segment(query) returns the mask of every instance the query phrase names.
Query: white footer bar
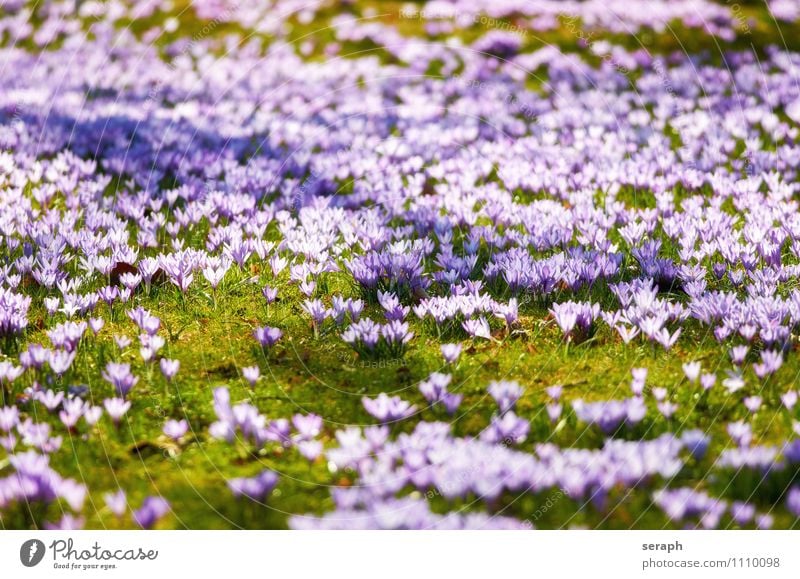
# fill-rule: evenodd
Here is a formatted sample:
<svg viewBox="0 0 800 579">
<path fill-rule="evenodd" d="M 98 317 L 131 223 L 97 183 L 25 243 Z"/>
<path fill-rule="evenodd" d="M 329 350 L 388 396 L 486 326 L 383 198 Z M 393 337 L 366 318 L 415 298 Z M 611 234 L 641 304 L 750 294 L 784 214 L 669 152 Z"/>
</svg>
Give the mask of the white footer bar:
<svg viewBox="0 0 800 579">
<path fill-rule="evenodd" d="M 99 576 L 113 578 L 171 577 L 167 573 L 190 572 L 201 578 L 234 579 L 233 573 L 242 573 L 241 577 L 380 578 L 425 579 L 430 577 L 487 578 L 494 577 L 541 577 L 543 573 L 589 573 L 588 577 L 795 577 L 800 577 L 800 534 L 789 531 L 648 531 L 410 532 L 144 531 L 82 531 L 66 532 L 0 531 L 0 576 L 18 578 Z"/>
</svg>

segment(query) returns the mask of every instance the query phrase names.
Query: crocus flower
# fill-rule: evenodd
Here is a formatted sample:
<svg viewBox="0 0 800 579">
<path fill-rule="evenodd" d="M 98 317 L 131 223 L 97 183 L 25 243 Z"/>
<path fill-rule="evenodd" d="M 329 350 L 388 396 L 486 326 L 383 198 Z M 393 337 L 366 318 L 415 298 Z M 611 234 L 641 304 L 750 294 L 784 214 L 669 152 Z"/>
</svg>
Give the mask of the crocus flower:
<svg viewBox="0 0 800 579">
<path fill-rule="evenodd" d="M 517 382 L 511 381 L 495 381 L 490 384 L 488 388 L 488 392 L 498 405 L 501 415 L 514 407 L 518 399 L 522 396 L 523 390 Z"/>
<path fill-rule="evenodd" d="M 323 452 L 323 446 L 321 442 L 317 440 L 302 440 L 297 443 L 297 449 L 303 457 L 310 461 L 316 460 Z"/>
<path fill-rule="evenodd" d="M 150 529 L 163 517 L 170 511 L 170 505 L 164 498 L 157 496 L 151 496 L 144 499 L 141 507 L 134 512 L 133 517 L 135 522 L 144 529 Z"/>
<path fill-rule="evenodd" d="M 107 506 L 116 517 L 121 518 L 127 510 L 127 498 L 125 493 L 121 488 L 117 492 L 104 494 L 104 500 Z"/>
<path fill-rule="evenodd" d="M 761 406 L 762 402 L 762 398 L 759 396 L 751 396 L 744 398 L 743 402 L 746 408 L 751 412 L 755 413 Z"/>
<path fill-rule="evenodd" d="M 450 383 L 452 378 L 450 375 L 434 372 L 429 376 L 427 380 L 421 381 L 418 388 L 428 402 L 435 403 L 441 401 L 447 392 L 447 387 Z"/>
<path fill-rule="evenodd" d="M 756 516 L 756 525 L 757 529 L 762 530 L 766 530 L 771 529 L 774 523 L 774 519 L 771 514 L 764 513 Z"/>
<path fill-rule="evenodd" d="M 58 407 L 62 402 L 64 398 L 64 392 L 55 392 L 49 389 L 43 392 L 38 392 L 35 398 L 37 400 L 45 406 L 51 412 L 58 408 Z"/>
<path fill-rule="evenodd" d="M 390 397 L 385 393 L 380 393 L 377 398 L 373 399 L 363 397 L 362 402 L 367 412 L 382 423 L 392 422 L 406 418 L 412 415 L 415 411 L 416 407 L 396 396 Z"/>
<path fill-rule="evenodd" d="M 276 344 L 283 334 L 281 330 L 277 328 L 267 326 L 256 328 L 254 335 L 256 339 L 262 347 L 270 347 Z"/>
<path fill-rule="evenodd" d="M 104 326 L 105 322 L 102 318 L 92 318 L 88 320 L 88 324 L 94 335 L 98 334 Z"/>
<path fill-rule="evenodd" d="M 683 364 L 682 368 L 687 379 L 691 382 L 696 382 L 699 378 L 701 370 L 701 366 L 700 362 L 692 362 Z"/>
<path fill-rule="evenodd" d="M 557 384 L 546 388 L 545 391 L 548 397 L 555 402 L 559 401 L 563 392 L 563 385 Z"/>
<path fill-rule="evenodd" d="M 67 513 L 56 523 L 45 523 L 45 528 L 49 530 L 78 530 L 83 529 L 85 522 L 84 517 L 77 517 L 71 514 Z"/>
<path fill-rule="evenodd" d="M 444 407 L 446 412 L 451 416 L 455 414 L 461 404 L 463 399 L 463 395 L 450 392 L 446 392 L 441 398 L 441 402 Z"/>
<path fill-rule="evenodd" d="M 178 371 L 180 367 L 180 361 L 164 358 L 160 358 L 159 365 L 162 373 L 167 380 L 170 381 L 174 378 Z"/>
<path fill-rule="evenodd" d="M 60 376 L 66 373 L 71 366 L 76 356 L 76 351 L 69 351 L 58 349 L 49 352 L 49 357 L 48 362 L 51 369 L 54 373 Z"/>
<path fill-rule="evenodd" d="M 791 411 L 797 403 L 798 399 L 798 394 L 796 390 L 791 390 L 781 395 L 781 400 L 783 404 L 787 410 Z"/>
<path fill-rule="evenodd" d="M 530 427 L 530 423 L 526 420 L 515 415 L 513 411 L 509 411 L 499 417 L 494 417 L 488 429 L 482 433 L 481 439 L 491 443 L 518 444 L 524 441 L 528 434 Z"/>
<path fill-rule="evenodd" d="M 491 339 L 491 330 L 485 318 L 481 317 L 477 319 L 470 319 L 463 322 L 462 325 L 465 331 L 472 337 L 478 337 L 486 339 Z"/>
<path fill-rule="evenodd" d="M 132 388 L 138 382 L 138 378 L 133 375 L 130 370 L 130 364 L 122 363 L 109 362 L 102 374 L 103 378 L 113 386 L 121 397 L 125 398 Z"/>
<path fill-rule="evenodd" d="M 458 359 L 461 353 L 462 349 L 461 344 L 454 344 L 451 343 L 447 344 L 442 344 L 440 347 L 441 352 L 444 359 L 448 364 L 454 364 Z"/>
<path fill-rule="evenodd" d="M 739 421 L 728 424 L 727 431 L 730 436 L 738 446 L 743 447 L 749 446 L 752 440 L 752 431 L 750 426 L 742 421 Z"/>
<path fill-rule="evenodd" d="M 260 371 L 258 366 L 248 366 L 241 369 L 243 377 L 249 383 L 251 387 L 254 387 L 258 380 L 260 376 Z"/>
<path fill-rule="evenodd" d="M 766 378 L 768 375 L 773 374 L 783 365 L 783 353 L 776 351 L 766 350 L 761 352 L 761 363 L 755 364 L 753 366 L 753 370 L 759 378 Z"/>
<path fill-rule="evenodd" d="M 702 374 L 700 380 L 701 385 L 705 391 L 709 390 L 713 387 L 716 382 L 716 376 L 713 374 Z"/>
<path fill-rule="evenodd" d="M 262 289 L 262 293 L 267 302 L 268 303 L 272 303 L 276 300 L 278 292 L 278 288 L 273 288 L 267 285 Z"/>
<path fill-rule="evenodd" d="M 681 437 L 681 440 L 693 457 L 699 460 L 704 456 L 708 448 L 710 441 L 709 437 L 702 431 L 698 429 L 693 429 L 684 432 Z"/>
<path fill-rule="evenodd" d="M 297 431 L 300 438 L 303 439 L 310 439 L 314 438 L 320 434 L 322 427 L 322 419 L 320 416 L 313 414 L 304 415 L 300 414 L 295 414 L 292 419 L 292 423 Z"/>
<path fill-rule="evenodd" d="M 17 425 L 19 418 L 19 412 L 16 406 L 6 406 L 4 407 L 0 407 L 0 430 L 8 432 Z"/>
<path fill-rule="evenodd" d="M 176 441 L 183 437 L 187 433 L 189 426 L 188 422 L 185 420 L 171 420 L 166 421 L 163 427 L 163 433 L 168 437 Z"/>
<path fill-rule="evenodd" d="M 120 420 L 131 407 L 131 403 L 121 398 L 109 398 L 104 400 L 103 405 L 106 411 L 111 418 L 115 425 L 118 425 Z"/>
<path fill-rule="evenodd" d="M 744 525 L 752 521 L 755 515 L 755 505 L 743 502 L 737 501 L 732 503 L 731 508 L 731 517 L 740 525 Z"/>
<path fill-rule="evenodd" d="M 264 501 L 269 493 L 271 493 L 278 481 L 278 474 L 270 470 L 264 470 L 257 476 L 250 478 L 236 478 L 228 480 L 228 486 L 235 497 L 245 497 L 255 501 Z"/>
<path fill-rule="evenodd" d="M 792 513 L 796 518 L 800 518 L 800 487 L 795 486 L 791 488 L 787 494 L 786 502 L 786 506 L 790 513 Z"/>
</svg>

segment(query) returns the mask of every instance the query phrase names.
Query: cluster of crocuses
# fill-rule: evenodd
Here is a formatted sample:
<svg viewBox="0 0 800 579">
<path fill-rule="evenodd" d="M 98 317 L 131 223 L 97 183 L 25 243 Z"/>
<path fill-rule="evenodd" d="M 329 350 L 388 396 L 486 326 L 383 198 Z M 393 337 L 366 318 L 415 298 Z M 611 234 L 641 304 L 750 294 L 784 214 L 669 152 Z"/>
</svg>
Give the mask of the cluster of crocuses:
<svg viewBox="0 0 800 579">
<path fill-rule="evenodd" d="M 426 501 L 401 501 L 402 493 L 410 488 L 432 496 L 440 496 L 453 503 L 473 497 L 490 505 L 505 493 L 538 495 L 560 489 L 574 501 L 589 501 L 600 505 L 611 491 L 618 488 L 632 488 L 651 479 L 670 478 L 680 471 L 684 460 L 679 456 L 684 444 L 670 435 L 643 442 L 608 441 L 601 450 L 561 449 L 551 443 L 538 445 L 533 454 L 510 449 L 506 443 L 454 437 L 447 423 L 421 421 L 410 434 L 402 434 L 392 441 L 387 427 L 350 428 L 336 432 L 337 446 L 327 451 L 327 459 L 338 468 L 353 468 L 358 474 L 360 484 L 349 488 L 338 488 L 332 493 L 337 509 L 321 518 L 294 516 L 291 523 L 296 528 L 438 528 L 442 526 L 491 528 L 515 526 L 523 528 L 525 523 L 483 511 L 477 519 L 481 524 L 467 524 L 463 515 L 453 514 L 454 520 L 446 524 L 430 514 Z M 502 385 L 494 389 L 498 391 L 508 388 Z"/>
<path fill-rule="evenodd" d="M 337 509 L 321 517 L 295 516 L 291 521 L 293 528 L 308 529 L 382 528 L 387 529 L 478 528 L 530 528 L 530 521 L 519 521 L 492 512 L 498 498 L 505 494 L 543 496 L 556 492 L 576 503 L 579 509 L 596 508 L 602 512 L 618 492 L 626 495 L 659 482 L 666 483 L 705 458 L 710 438 L 699 430 L 687 430 L 679 437 L 669 434 L 642 441 L 607 440 L 601 449 L 563 449 L 551 443 L 535 445 L 533 455 L 508 448 L 512 444 L 525 442 L 530 424 L 514 416 L 517 427 L 508 432 L 498 432 L 498 418 L 494 418 L 480 439 L 455 437 L 449 424 L 438 422 L 419 422 L 412 432 L 392 438 L 389 426 L 351 427 L 335 432 L 337 444 L 326 451 L 330 469 L 352 469 L 357 475 L 357 485 L 335 488 L 332 493 Z M 660 489 L 652 494 L 652 502 L 677 526 L 717 528 L 723 525 L 763 528 L 771 528 L 775 520 L 770 511 L 759 510 L 751 492 L 747 500 L 730 501 L 712 497 L 708 492 L 684 487 Z M 747 424 L 733 422 L 727 427 L 738 447 L 723 451 L 713 468 L 720 469 L 728 486 L 743 468 L 757 469 L 761 484 L 778 472 L 785 474 L 780 480 L 787 511 L 800 518 L 800 487 L 792 487 L 800 460 L 800 445 L 797 440 L 782 448 L 749 446 L 752 435 Z M 636 369 L 632 387 L 637 396 L 629 403 L 574 404 L 579 419 L 599 422 L 607 432 L 615 429 L 623 420 L 640 421 L 646 410 L 640 396 L 645 385 L 646 370 Z M 404 420 L 414 414 L 414 407 L 400 397 L 383 394 L 374 400 L 364 399 L 365 408 L 382 423 Z M 497 404 L 501 416 L 513 416 L 512 408 L 524 392 L 518 383 L 501 381 L 490 384 L 487 390 Z M 466 515 L 457 511 L 445 516 L 433 515 L 427 502 L 407 493 L 411 488 L 429 498 L 442 497 L 454 506 L 464 501 L 483 504 L 484 510 Z M 451 376 L 435 373 L 419 386 L 428 400 L 438 400 L 450 383 Z M 557 401 L 563 393 L 561 387 L 548 388 L 548 395 Z"/>
<path fill-rule="evenodd" d="M 302 456 L 313 461 L 323 452 L 322 443 L 317 439 L 322 429 L 322 417 L 313 414 L 305 415 L 297 414 L 290 420 L 283 418 L 269 420 L 259 412 L 255 406 L 245 401 L 231 406 L 228 388 L 221 387 L 214 390 L 214 409 L 217 419 L 209 428 L 209 432 L 212 437 L 230 443 L 243 444 L 256 451 L 271 443 L 275 443 L 288 447 L 294 446 Z M 243 479 L 238 479 L 230 487 L 239 494 L 242 489 L 255 488 Z M 262 499 L 266 493 L 257 493 Z"/>
<path fill-rule="evenodd" d="M 493 512 L 502 496 L 562 492 L 581 509 L 599 509 L 620 492 L 642 493 L 677 524 L 770 526 L 772 512 L 800 517 L 796 442 L 761 444 L 778 422 L 800 434 L 798 393 L 784 382 L 800 329 L 800 219 L 797 215 L 800 101 L 795 81 L 798 54 L 773 47 L 762 54 L 730 50 L 723 69 L 702 55 L 660 55 L 592 39 L 598 31 L 659 33 L 677 20 L 695 32 L 730 39 L 742 25 L 730 5 L 703 0 L 557 2 L 553 0 L 434 0 L 413 11 L 434 38 L 470 27 L 481 36 L 471 44 L 415 38 L 355 7 L 329 22 L 333 41 L 321 46 L 313 34 L 297 46 L 288 42 L 288 30 L 331 7 L 331 1 L 227 2 L 195 0 L 188 9 L 215 25 L 195 36 L 160 42 L 176 23 L 173 2 L 4 2 L 0 31 L 0 330 L 2 340 L 0 444 L 9 464 L 0 474 L 0 517 L 23 504 L 68 505 L 71 512 L 50 525 L 79 527 L 86 492 L 107 492 L 106 507 L 121 520 L 150 528 L 171 510 L 164 497 L 148 497 L 133 511 L 121 489 L 92 489 L 52 470 L 50 456 L 65 451 L 65 435 L 92 443 L 102 429 L 117 433 L 149 410 L 147 375 L 158 369 L 173 386 L 182 363 L 169 357 L 154 286 L 189 301 L 206 295 L 216 307 L 230 285 L 254 285 L 265 306 L 286 300 L 290 319 L 265 316 L 247 329 L 266 357 L 292 339 L 348 344 L 362 356 L 402 357 L 415 348 L 440 347 L 446 370 L 430 373 L 409 395 L 383 392 L 361 397 L 363 411 L 380 425 L 337 429 L 326 449 L 323 416 L 274 417 L 251 401 L 232 402 L 227 387 L 214 390 L 215 421 L 197 437 L 204 444 L 238 444 L 257 454 L 270 444 L 291 448 L 315 466 L 324 456 L 332 470 L 353 468 L 355 486 L 333 490 L 336 511 L 321 518 L 294 517 L 294 527 L 519 528 L 526 522 Z M 567 387 L 534 388 L 497 375 L 483 398 L 493 399 L 476 436 L 461 436 L 440 418 L 485 408 L 464 389 L 458 367 L 478 348 L 529 336 L 535 327 L 549 328 L 588 351 L 596 344 L 631 350 L 649 342 L 675 354 L 706 331 L 731 360 L 727 369 L 685 359 L 684 378 L 671 384 L 648 383 L 646 369 L 634 369 L 630 396 L 572 395 Z M 704 468 L 747 485 L 751 472 L 786 492 L 741 501 L 714 496 L 715 488 L 669 487 L 683 468 Z M 227 478 L 232 495 L 265 502 L 282 481 L 278 470 Z M 510 26 L 546 30 L 561 26 L 575 36 L 577 49 L 531 48 Z M 708 407 L 724 411 L 723 447 L 709 457 L 710 437 L 693 424 Z M 172 447 L 187 443 L 189 420 L 173 415 L 158 426 Z M 474 513 L 435 514 L 423 493 L 455 502 L 476 499 Z M 110 351 L 97 343 L 120 318 L 135 325 L 134 338 L 116 334 Z M 796 20 L 797 10 L 786 0 L 769 2 L 779 19 Z M 379 55 L 338 57 L 367 40 Z M 261 376 L 259 366 L 246 366 L 241 375 L 256 390 Z M 256 44 L 237 34 L 255 29 L 269 37 Z M 153 24 L 135 33 L 121 25 L 134 19 Z M 212 33 L 222 23 L 234 24 L 223 36 Z M 767 412 L 782 417 L 763 428 Z"/>
<path fill-rule="evenodd" d="M 50 467 L 48 455 L 29 450 L 10 454 L 8 459 L 12 473 L 0 480 L 0 509 L 5 509 L 14 504 L 47 504 L 58 502 L 69 507 L 73 513 L 81 511 L 87 494 L 87 487 L 74 480 L 62 477 Z M 65 518 L 69 517 L 67 521 L 72 520 L 73 515 L 64 510 Z"/>
</svg>

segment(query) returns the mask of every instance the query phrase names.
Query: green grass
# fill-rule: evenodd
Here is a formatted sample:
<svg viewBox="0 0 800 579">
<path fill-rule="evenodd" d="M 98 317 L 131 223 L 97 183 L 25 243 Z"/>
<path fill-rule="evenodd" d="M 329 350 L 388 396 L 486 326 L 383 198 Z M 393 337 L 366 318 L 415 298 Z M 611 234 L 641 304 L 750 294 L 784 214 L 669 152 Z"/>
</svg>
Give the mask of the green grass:
<svg viewBox="0 0 800 579">
<path fill-rule="evenodd" d="M 232 270 L 214 301 L 200 281 L 183 297 L 170 284 L 152 288 L 151 295 L 136 294 L 135 301 L 161 317 L 167 344 L 161 354 L 181 360 L 181 369 L 173 384 L 167 384 L 155 365 L 144 366 L 135 347 L 136 330 L 119 305 L 98 337 L 85 336 L 75 363 L 62 384 L 87 384 L 96 403 L 114 392 L 99 374 L 108 360 L 127 360 L 141 379 L 132 396 L 133 407 L 117 430 L 106 416 L 89 434 L 82 422 L 75 433 L 66 433 L 62 451 L 53 455 L 53 465 L 60 473 L 85 481 L 91 490 L 87 527 L 129 526 L 131 522 L 117 520 L 104 506 L 102 494 L 124 487 L 135 506 L 148 494 L 160 493 L 174 505 L 176 514 L 161 523 L 164 527 L 217 528 L 285 527 L 287 513 L 322 512 L 333 507 L 325 486 L 353 483 L 353 473 L 329 471 L 324 458 L 310 464 L 295 451 L 274 445 L 258 452 L 209 439 L 206 429 L 213 420 L 212 390 L 220 385 L 230 388 L 232 401 L 251 401 L 269 418 L 288 417 L 295 413 L 318 413 L 327 420 L 322 440 L 329 442 L 338 426 L 375 423 L 363 409 L 360 398 L 386 391 L 426 406 L 415 385 L 433 371 L 442 370 L 439 341 L 429 325 L 414 321 L 416 336 L 403 360 L 362 360 L 326 325 L 316 338 L 300 308 L 301 296 L 281 283 L 283 297 L 267 309 L 258 285 L 245 282 Z M 565 446 L 596 448 L 603 442 L 601 433 L 578 424 L 571 413 L 554 433 L 544 413 L 545 387 L 563 383 L 566 401 L 579 397 L 592 400 L 629 396 L 630 368 L 649 367 L 648 385 L 667 387 L 680 408 L 673 421 L 652 421 L 653 411 L 637 430 L 618 432 L 619 437 L 634 439 L 692 427 L 710 431 L 717 446 L 725 445 L 724 422 L 744 417 L 741 397 L 758 391 L 766 398 L 765 408 L 778 408 L 777 387 L 795 382 L 800 367 L 795 356 L 759 391 L 759 382 L 749 375 L 748 387 L 735 396 L 725 396 L 719 388 L 707 399 L 682 378 L 681 362 L 700 359 L 707 371 L 727 367 L 727 355 L 702 328 L 690 325 L 676 347 L 668 353 L 644 343 L 625 347 L 603 325 L 590 341 L 566 345 L 543 305 L 525 304 L 518 328 L 509 336 L 505 330 L 495 331 L 495 341 L 463 339 L 467 347 L 454 371 L 452 389 L 465 395 L 461 410 L 452 422 L 455 435 L 476 436 L 487 425 L 494 407 L 485 390 L 491 379 L 517 380 L 526 387 L 517 412 L 532 421 L 532 442 L 549 441 Z M 603 510 L 583 509 L 565 498 L 540 518 L 537 526 L 561 526 L 566 508 L 575 511 L 575 524 L 621 527 L 648 501 L 649 488 L 624 497 L 618 516 L 603 520 Z M 279 487 L 266 506 L 232 500 L 224 480 L 253 474 L 268 467 L 282 473 Z M 767 409 L 753 422 L 759 442 L 777 443 L 790 436 L 790 425 Z M 164 438 L 160 431 L 166 418 L 186 418 L 192 427 L 188 442 L 178 447 Z M 283 328 L 287 336 L 271 350 L 263 353 L 251 335 L 252 327 L 267 324 Z M 529 519 L 540 503 L 529 497 L 508 504 L 506 513 Z M 263 376 L 253 389 L 240 376 L 241 366 L 258 364 Z M 37 403 L 30 407 L 37 420 L 50 422 L 59 432 L 58 420 Z M 135 341 L 121 357 L 111 337 L 124 333 Z M 3 526 L 15 528 L 30 523 L 23 513 L 3 519 Z M 31 319 L 31 327 L 50 326 L 54 321 L 38 310 Z M 43 330 L 30 330 L 24 341 L 47 343 Z M 424 409 L 420 418 L 450 420 L 440 410 Z M 700 465 L 691 468 L 700 479 L 710 465 Z M 415 419 L 394 429 L 409 430 Z M 109 319 L 105 304 L 97 314 Z"/>
</svg>

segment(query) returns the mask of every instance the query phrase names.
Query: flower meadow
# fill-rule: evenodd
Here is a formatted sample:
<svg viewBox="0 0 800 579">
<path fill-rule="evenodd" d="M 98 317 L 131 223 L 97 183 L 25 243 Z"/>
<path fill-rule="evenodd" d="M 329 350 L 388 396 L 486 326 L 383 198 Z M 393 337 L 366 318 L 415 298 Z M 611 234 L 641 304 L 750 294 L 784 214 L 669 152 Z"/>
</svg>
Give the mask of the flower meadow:
<svg viewBox="0 0 800 579">
<path fill-rule="evenodd" d="M 301 0 L 3 0 L 0 4 L 0 521 L 3 529 L 228 529 L 788 529 L 800 526 L 800 207 L 800 3 L 795 1 L 629 0 L 436 0 L 425 2 Z"/>
</svg>

